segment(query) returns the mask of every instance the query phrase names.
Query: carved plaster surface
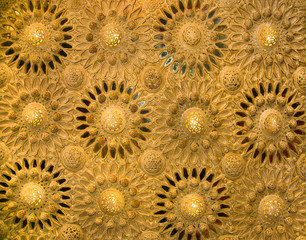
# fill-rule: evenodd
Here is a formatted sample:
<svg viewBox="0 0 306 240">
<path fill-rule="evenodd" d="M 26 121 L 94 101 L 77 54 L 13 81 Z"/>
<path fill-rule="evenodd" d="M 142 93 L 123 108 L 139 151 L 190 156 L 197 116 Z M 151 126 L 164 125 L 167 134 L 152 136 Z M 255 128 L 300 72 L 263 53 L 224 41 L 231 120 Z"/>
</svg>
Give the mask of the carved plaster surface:
<svg viewBox="0 0 306 240">
<path fill-rule="evenodd" d="M 209 240 L 306 240 L 305 218 L 306 212 L 305 129 L 306 78 L 305 53 L 305 2 L 297 0 L 36 0 L 0 0 L 0 240 Z"/>
</svg>

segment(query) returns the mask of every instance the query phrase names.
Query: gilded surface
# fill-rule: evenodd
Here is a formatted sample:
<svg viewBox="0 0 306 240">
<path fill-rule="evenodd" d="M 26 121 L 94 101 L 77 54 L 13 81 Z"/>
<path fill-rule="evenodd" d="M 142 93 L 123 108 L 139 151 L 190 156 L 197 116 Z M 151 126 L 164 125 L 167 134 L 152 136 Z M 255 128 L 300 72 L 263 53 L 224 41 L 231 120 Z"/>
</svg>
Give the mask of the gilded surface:
<svg viewBox="0 0 306 240">
<path fill-rule="evenodd" d="M 306 193 L 305 122 L 306 67 L 305 60 L 305 23 L 306 3 L 301 0 L 51 0 L 0 0 L 0 240 L 254 240 L 305 240 Z"/>
</svg>

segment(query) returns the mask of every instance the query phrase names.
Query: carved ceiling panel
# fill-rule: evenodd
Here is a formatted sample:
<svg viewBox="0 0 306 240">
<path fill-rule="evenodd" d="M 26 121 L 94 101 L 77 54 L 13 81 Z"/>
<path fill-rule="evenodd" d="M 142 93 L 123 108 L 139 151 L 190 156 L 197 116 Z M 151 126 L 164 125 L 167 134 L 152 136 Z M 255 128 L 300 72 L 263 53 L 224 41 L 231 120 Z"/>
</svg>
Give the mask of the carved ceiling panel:
<svg viewBox="0 0 306 240">
<path fill-rule="evenodd" d="M 306 82 L 305 53 L 305 2 L 301 0 L 34 0 L 0 0 L 0 240 L 197 240 L 290 240 L 306 240 L 306 202 L 305 107 Z"/>
</svg>

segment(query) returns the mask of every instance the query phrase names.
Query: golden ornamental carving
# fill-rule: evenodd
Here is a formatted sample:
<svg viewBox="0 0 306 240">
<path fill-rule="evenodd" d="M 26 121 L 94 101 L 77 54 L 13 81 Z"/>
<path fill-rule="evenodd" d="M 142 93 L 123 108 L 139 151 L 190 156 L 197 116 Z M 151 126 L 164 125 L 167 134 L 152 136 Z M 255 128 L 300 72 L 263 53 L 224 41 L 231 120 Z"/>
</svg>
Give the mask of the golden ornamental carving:
<svg viewBox="0 0 306 240">
<path fill-rule="evenodd" d="M 0 0 L 0 240 L 7 240 L 207 240 L 305 240 L 305 161 L 305 96 L 306 92 L 305 71 L 305 1 L 299 0 L 44 0 Z"/>
</svg>

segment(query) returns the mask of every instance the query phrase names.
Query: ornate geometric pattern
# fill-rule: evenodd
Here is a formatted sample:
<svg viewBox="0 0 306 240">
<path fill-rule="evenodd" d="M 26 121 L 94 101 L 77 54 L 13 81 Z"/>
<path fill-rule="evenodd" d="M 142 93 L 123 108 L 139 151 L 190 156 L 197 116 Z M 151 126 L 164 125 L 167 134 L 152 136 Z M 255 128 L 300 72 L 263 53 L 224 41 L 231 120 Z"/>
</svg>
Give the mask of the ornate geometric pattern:
<svg viewBox="0 0 306 240">
<path fill-rule="evenodd" d="M 306 146 L 305 142 L 306 120 L 305 1 L 299 0 L 0 0 L 0 240 L 219 240 L 305 240 L 306 190 Z"/>
</svg>

